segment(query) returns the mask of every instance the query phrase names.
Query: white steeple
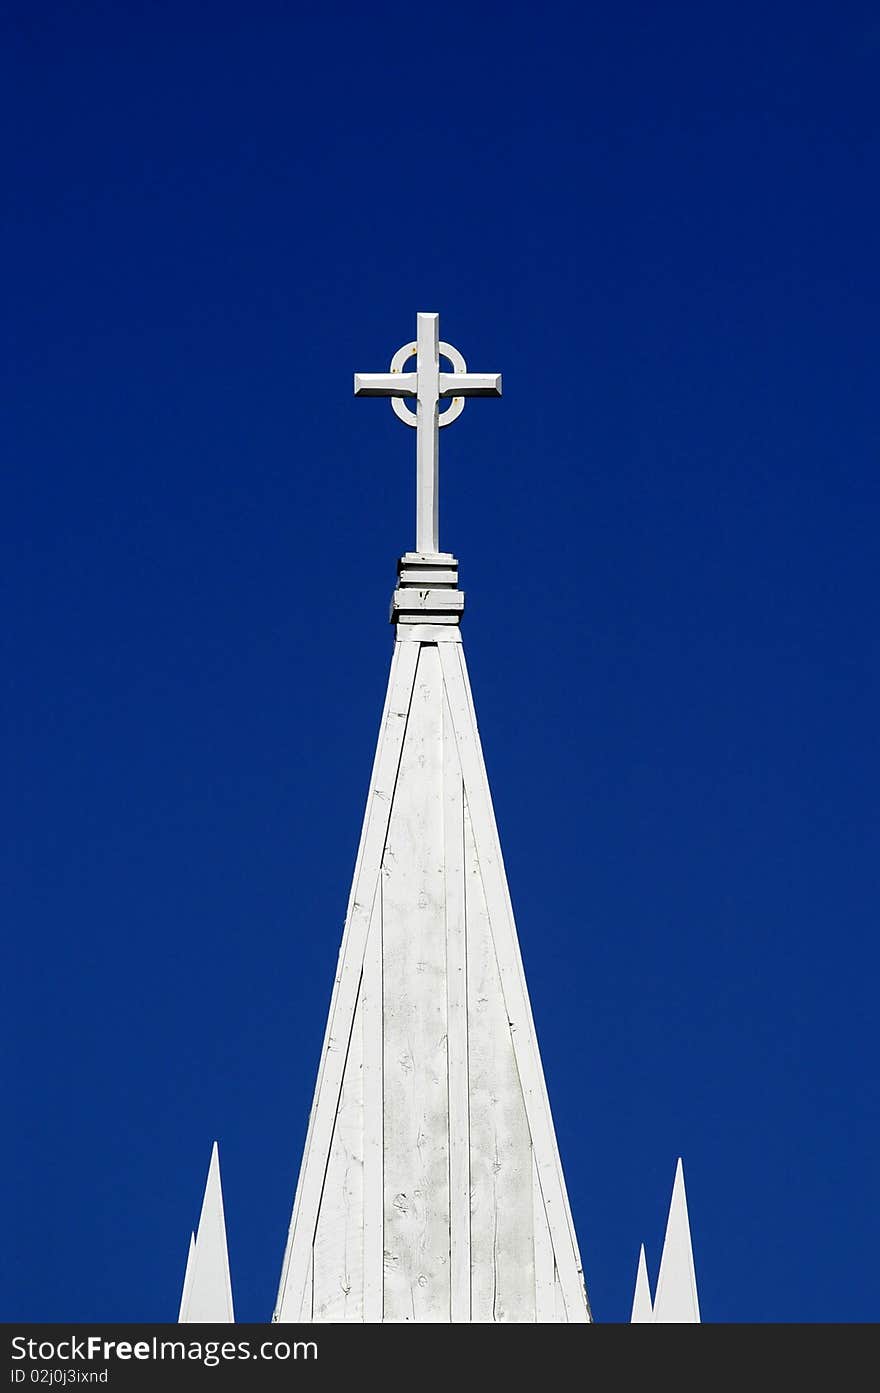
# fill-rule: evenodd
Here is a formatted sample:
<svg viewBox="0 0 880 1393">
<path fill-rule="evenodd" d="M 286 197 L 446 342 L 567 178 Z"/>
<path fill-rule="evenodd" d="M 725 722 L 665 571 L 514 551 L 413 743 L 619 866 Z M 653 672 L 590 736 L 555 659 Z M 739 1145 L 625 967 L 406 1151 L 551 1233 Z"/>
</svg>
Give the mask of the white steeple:
<svg viewBox="0 0 880 1393">
<path fill-rule="evenodd" d="M 700 1323 L 700 1316 L 682 1163 L 678 1158 L 657 1285 L 655 1300 L 652 1304 L 643 1244 L 640 1251 L 631 1318 L 631 1323 Z"/>
<path fill-rule="evenodd" d="M 682 1163 L 680 1157 L 677 1164 L 654 1304 L 653 1323 L 700 1323 L 700 1314 Z"/>
<path fill-rule="evenodd" d="M 635 1289 L 631 1315 L 631 1323 L 652 1323 L 654 1318 L 646 1262 L 644 1243 L 640 1248 Z"/>
<path fill-rule="evenodd" d="M 395 640 L 387 692 L 274 1318 L 286 1322 L 589 1322 L 590 1315 L 522 964 L 459 628 L 464 603 L 454 555 L 437 550 L 437 429 L 462 410 L 465 395 L 500 395 L 500 376 L 469 374 L 460 353 L 439 340 L 437 315 L 418 315 L 418 338 L 395 354 L 389 373 L 357 376 L 358 395 L 390 395 L 398 415 L 411 416 L 399 397 L 417 400 L 417 550 L 402 557 L 392 606 Z M 456 372 L 440 372 L 440 356 L 450 359 Z M 453 405 L 440 416 L 439 401 L 448 396 Z M 401 372 L 415 354 L 416 372 Z"/>
<path fill-rule="evenodd" d="M 178 1319 L 180 1323 L 233 1323 L 234 1315 L 219 1164 L 218 1146 L 215 1140 L 212 1151 L 197 1233 L 191 1238 Z"/>
<path fill-rule="evenodd" d="M 195 1252 L 195 1235 L 191 1231 L 190 1243 L 189 1247 L 179 1310 L 178 1321 L 183 1323 L 188 1306 L 189 1294 L 191 1286 Z"/>
</svg>

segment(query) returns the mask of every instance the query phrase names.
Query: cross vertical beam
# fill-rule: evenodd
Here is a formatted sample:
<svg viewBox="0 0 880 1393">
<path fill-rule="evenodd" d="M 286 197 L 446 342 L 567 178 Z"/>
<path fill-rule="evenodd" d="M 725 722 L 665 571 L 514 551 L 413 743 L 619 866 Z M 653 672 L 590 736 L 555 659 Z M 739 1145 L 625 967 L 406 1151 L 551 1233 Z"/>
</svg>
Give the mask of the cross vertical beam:
<svg viewBox="0 0 880 1393">
<path fill-rule="evenodd" d="M 439 317 L 436 313 L 417 313 L 417 493 L 416 516 L 416 551 L 420 553 L 437 553 L 439 549 L 438 506 L 439 472 Z"/>
</svg>

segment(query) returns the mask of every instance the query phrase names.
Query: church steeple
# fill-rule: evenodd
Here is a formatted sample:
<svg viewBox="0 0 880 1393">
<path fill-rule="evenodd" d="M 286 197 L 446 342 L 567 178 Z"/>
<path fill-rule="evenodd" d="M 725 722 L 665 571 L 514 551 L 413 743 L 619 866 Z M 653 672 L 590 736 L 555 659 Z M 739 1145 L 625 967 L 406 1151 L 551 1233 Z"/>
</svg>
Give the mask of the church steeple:
<svg viewBox="0 0 880 1393">
<path fill-rule="evenodd" d="M 438 549 L 437 470 L 438 429 L 460 413 L 467 395 L 500 395 L 500 376 L 469 373 L 458 351 L 440 341 L 437 315 L 419 315 L 417 339 L 397 351 L 388 374 L 356 375 L 358 395 L 391 395 L 395 413 L 417 428 L 417 548 L 401 558 L 392 608 L 396 642 L 276 1307 L 275 1320 L 394 1322 L 587 1322 L 591 1319 L 542 1068 L 461 639 L 457 561 Z M 416 399 L 415 418 L 403 403 L 408 396 Z M 454 372 L 441 371 L 440 358 L 450 359 Z M 402 371 L 415 354 L 416 371 Z"/>
<path fill-rule="evenodd" d="M 680 1157 L 677 1163 L 657 1283 L 653 1319 L 655 1323 L 700 1323 L 700 1313 L 682 1161 Z"/>
<path fill-rule="evenodd" d="M 218 1145 L 214 1141 L 197 1232 L 191 1235 L 178 1319 L 179 1323 L 234 1323 L 234 1314 L 219 1163 Z"/>
<path fill-rule="evenodd" d="M 657 1283 L 655 1300 L 652 1304 L 643 1244 L 640 1251 L 631 1318 L 631 1323 L 700 1323 L 701 1320 L 682 1162 L 680 1157 L 677 1163 Z"/>
</svg>

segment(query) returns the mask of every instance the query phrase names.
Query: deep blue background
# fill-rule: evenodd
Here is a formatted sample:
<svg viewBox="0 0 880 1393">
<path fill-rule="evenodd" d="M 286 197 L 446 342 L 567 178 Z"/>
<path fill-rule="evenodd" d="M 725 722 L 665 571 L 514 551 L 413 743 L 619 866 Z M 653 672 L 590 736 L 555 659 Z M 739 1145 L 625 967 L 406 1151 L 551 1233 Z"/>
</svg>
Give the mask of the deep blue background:
<svg viewBox="0 0 880 1393">
<path fill-rule="evenodd" d="M 559 1139 L 596 1319 L 627 1320 L 640 1240 L 655 1280 L 676 1155 L 684 1155 L 702 1310 L 707 1321 L 878 1319 L 878 696 L 880 22 L 874 4 L 361 7 L 177 5 L 6 5 L 3 33 L 3 691 L 4 1148 L 2 1317 L 12 1320 L 173 1320 L 213 1138 L 220 1139 L 237 1315 L 268 1320 L 272 1309 L 387 675 L 394 560 L 413 544 L 413 441 L 384 402 L 353 400 L 351 372 L 382 369 L 427 309 L 476 370 L 504 372 L 504 400 L 472 403 L 442 441 L 441 543 L 461 558 L 467 652 Z"/>
</svg>

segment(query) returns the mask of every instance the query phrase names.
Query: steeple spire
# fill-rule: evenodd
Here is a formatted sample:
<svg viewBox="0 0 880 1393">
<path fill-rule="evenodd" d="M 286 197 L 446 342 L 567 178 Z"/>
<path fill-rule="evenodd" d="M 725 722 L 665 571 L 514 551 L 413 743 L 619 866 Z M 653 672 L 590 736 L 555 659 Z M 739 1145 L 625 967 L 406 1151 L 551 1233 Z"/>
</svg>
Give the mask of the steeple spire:
<svg viewBox="0 0 880 1393">
<path fill-rule="evenodd" d="M 178 1319 L 179 1323 L 234 1323 L 234 1316 L 217 1141 L 213 1145 L 197 1232 L 191 1238 Z"/>
<path fill-rule="evenodd" d="M 684 1181 L 682 1160 L 678 1157 L 654 1302 L 652 1306 L 643 1244 L 640 1253 L 631 1318 L 631 1323 L 697 1323 L 701 1321 Z"/>
<path fill-rule="evenodd" d="M 653 1323 L 653 1311 L 647 1270 L 644 1243 L 640 1248 L 635 1289 L 631 1315 L 631 1323 Z"/>
<path fill-rule="evenodd" d="M 656 1290 L 653 1319 L 655 1323 L 701 1323 L 682 1161 L 678 1158 Z"/>
<path fill-rule="evenodd" d="M 437 429 L 460 411 L 465 396 L 500 394 L 500 376 L 467 373 L 463 358 L 439 339 L 437 315 L 418 315 L 418 339 L 395 354 L 388 374 L 355 377 L 358 395 L 391 395 L 395 410 L 417 428 L 417 550 L 402 557 L 391 616 L 396 626 L 390 677 L 276 1306 L 278 1321 L 587 1323 L 591 1320 L 522 963 L 459 628 L 462 605 L 455 557 L 437 550 Z M 438 354 L 451 359 L 455 373 L 439 372 Z M 418 401 L 415 418 L 401 402 L 407 395 Z M 437 415 L 443 397 L 454 399 L 447 415 Z M 401 371 L 415 353 L 416 372 Z"/>
</svg>

